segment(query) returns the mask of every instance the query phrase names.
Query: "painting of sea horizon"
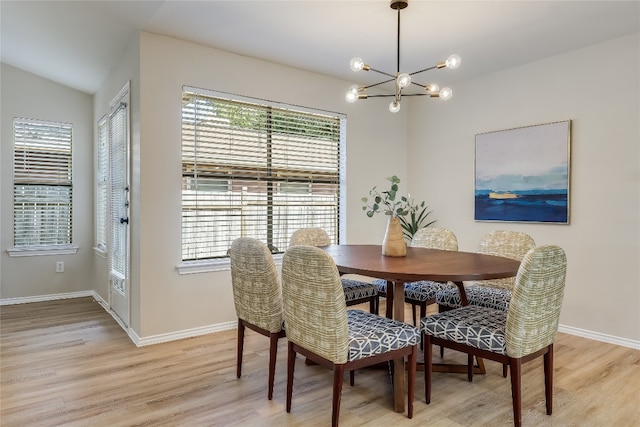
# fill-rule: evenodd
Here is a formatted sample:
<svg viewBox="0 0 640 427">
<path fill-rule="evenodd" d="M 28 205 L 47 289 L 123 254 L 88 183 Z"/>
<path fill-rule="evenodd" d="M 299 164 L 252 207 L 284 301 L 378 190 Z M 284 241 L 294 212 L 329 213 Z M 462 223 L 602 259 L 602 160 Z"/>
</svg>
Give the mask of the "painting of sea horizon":
<svg viewBox="0 0 640 427">
<path fill-rule="evenodd" d="M 475 221 L 531 222 L 565 224 L 569 223 L 570 136 L 571 130 L 571 120 L 485 133 L 476 135 L 475 171 Z"/>
</svg>

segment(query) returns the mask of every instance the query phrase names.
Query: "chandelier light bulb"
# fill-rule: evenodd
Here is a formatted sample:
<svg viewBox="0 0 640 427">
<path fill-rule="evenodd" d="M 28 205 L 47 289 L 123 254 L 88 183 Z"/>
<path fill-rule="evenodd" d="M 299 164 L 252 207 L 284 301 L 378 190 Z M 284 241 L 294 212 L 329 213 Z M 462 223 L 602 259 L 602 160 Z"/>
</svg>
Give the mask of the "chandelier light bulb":
<svg viewBox="0 0 640 427">
<path fill-rule="evenodd" d="M 428 84 L 425 86 L 425 90 L 430 93 L 437 92 L 440 90 L 439 85 L 434 83 L 430 84 Z"/>
<path fill-rule="evenodd" d="M 453 91 L 449 87 L 445 87 L 441 89 L 439 93 L 439 98 L 440 98 L 445 101 L 449 100 L 452 96 L 453 95 Z"/>
<path fill-rule="evenodd" d="M 361 57 L 353 57 L 350 61 L 350 66 L 351 70 L 355 72 L 363 69 L 365 64 Z"/>
<path fill-rule="evenodd" d="M 352 85 L 347 92 L 345 98 L 348 103 L 352 103 L 356 102 L 357 99 L 358 101 L 358 86 L 356 85 Z"/>
<path fill-rule="evenodd" d="M 449 56 L 445 62 L 446 62 L 447 69 L 448 68 L 453 69 L 457 69 L 461 64 L 461 58 L 457 55 L 454 54 Z"/>
<path fill-rule="evenodd" d="M 396 113 L 400 111 L 400 102 L 396 100 L 393 100 L 389 105 L 389 111 L 393 113 Z"/>
<path fill-rule="evenodd" d="M 411 81 L 411 77 L 409 74 L 405 73 L 400 73 L 397 77 L 396 79 L 398 87 L 402 89 L 403 88 L 405 88 L 410 85 Z"/>
</svg>

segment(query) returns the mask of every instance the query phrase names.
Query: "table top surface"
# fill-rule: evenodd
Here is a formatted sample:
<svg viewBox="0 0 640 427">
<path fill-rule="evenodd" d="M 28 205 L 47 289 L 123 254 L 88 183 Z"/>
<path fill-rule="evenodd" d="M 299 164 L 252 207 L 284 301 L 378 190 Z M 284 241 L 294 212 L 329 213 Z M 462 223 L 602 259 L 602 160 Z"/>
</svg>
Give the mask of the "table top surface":
<svg viewBox="0 0 640 427">
<path fill-rule="evenodd" d="M 451 251 L 413 247 L 408 247 L 406 257 L 391 257 L 382 255 L 382 249 L 380 245 L 331 245 L 322 248 L 333 258 L 340 272 L 344 274 L 358 274 L 397 281 L 411 281 L 426 280 L 462 282 L 460 281 L 495 279 L 516 276 L 520 262 L 508 258 L 469 252 Z"/>
</svg>

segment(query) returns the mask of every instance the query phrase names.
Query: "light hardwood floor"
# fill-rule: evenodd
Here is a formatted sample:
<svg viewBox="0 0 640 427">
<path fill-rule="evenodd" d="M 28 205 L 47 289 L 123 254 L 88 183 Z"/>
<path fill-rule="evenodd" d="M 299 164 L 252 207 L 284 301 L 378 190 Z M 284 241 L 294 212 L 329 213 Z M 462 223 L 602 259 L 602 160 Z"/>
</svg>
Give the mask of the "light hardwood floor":
<svg viewBox="0 0 640 427">
<path fill-rule="evenodd" d="M 242 379 L 235 379 L 236 330 L 137 348 L 104 309 L 91 298 L 75 299 L 1 307 L 0 366 L 0 424 L 4 427 L 19 426 L 326 426 L 330 424 L 332 375 L 325 368 L 297 363 L 291 414 L 285 412 L 286 340 L 280 340 L 273 401 L 267 401 L 267 373 L 268 339 L 247 330 Z M 543 373 L 541 359 L 523 365 L 523 421 L 525 426 L 640 426 L 640 351 L 559 333 L 555 348 L 554 412 L 550 417 L 545 414 Z M 509 379 L 501 377 L 501 366 L 487 360 L 487 375 L 475 375 L 473 383 L 466 382 L 466 375 L 434 373 L 432 404 L 425 405 L 423 372 L 418 372 L 414 418 L 392 411 L 391 381 L 385 369 L 368 369 L 356 372 L 356 387 L 344 386 L 340 420 L 340 426 L 509 426 L 513 423 Z M 449 350 L 444 359 L 464 362 L 466 357 Z"/>
</svg>

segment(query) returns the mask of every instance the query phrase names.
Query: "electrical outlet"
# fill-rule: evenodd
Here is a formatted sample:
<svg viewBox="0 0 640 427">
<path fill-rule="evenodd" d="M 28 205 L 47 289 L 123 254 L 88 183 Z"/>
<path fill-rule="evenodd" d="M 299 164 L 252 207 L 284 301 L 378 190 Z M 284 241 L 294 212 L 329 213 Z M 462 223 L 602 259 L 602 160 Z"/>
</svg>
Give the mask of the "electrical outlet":
<svg viewBox="0 0 640 427">
<path fill-rule="evenodd" d="M 64 272 L 64 261 L 57 261 L 56 264 L 56 271 L 57 273 L 61 273 Z"/>
</svg>

